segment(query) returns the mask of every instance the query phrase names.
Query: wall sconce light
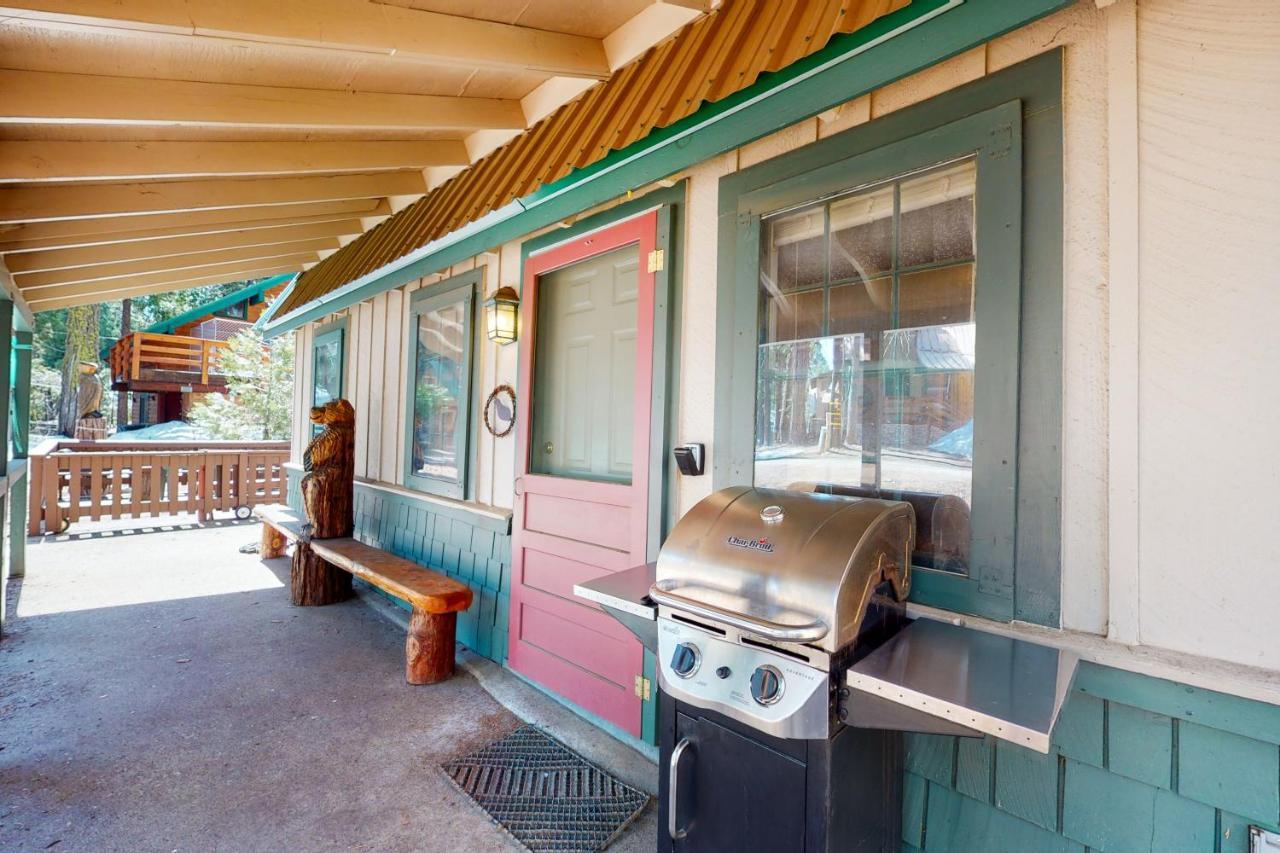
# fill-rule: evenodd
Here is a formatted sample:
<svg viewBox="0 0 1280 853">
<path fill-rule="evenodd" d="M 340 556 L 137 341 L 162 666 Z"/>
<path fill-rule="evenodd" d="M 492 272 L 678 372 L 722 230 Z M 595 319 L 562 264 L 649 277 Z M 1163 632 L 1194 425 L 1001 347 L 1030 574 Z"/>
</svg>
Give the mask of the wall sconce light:
<svg viewBox="0 0 1280 853">
<path fill-rule="evenodd" d="M 502 286 L 485 301 L 484 306 L 486 314 L 487 334 L 489 339 L 502 345 L 508 344 L 517 340 L 519 329 L 519 311 L 520 299 L 518 294 L 511 286 Z"/>
</svg>

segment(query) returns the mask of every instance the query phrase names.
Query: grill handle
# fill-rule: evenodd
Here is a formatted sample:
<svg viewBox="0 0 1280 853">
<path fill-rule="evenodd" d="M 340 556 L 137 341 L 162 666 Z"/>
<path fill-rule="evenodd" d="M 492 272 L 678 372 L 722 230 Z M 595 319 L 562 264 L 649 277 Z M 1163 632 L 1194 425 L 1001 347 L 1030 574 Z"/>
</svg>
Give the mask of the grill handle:
<svg viewBox="0 0 1280 853">
<path fill-rule="evenodd" d="M 683 738 L 676 745 L 671 754 L 669 762 L 668 807 L 668 833 L 672 841 L 679 841 L 686 836 L 687 830 L 679 828 L 678 814 L 680 801 L 678 794 L 679 772 L 680 761 L 691 745 L 689 738 Z"/>
<path fill-rule="evenodd" d="M 799 624 L 787 624 L 756 618 L 688 598 L 662 587 L 660 582 L 651 586 L 649 596 L 652 600 L 675 609 L 726 623 L 740 630 L 777 642 L 814 642 L 826 636 L 829 630 L 828 626 L 820 620 Z"/>
</svg>

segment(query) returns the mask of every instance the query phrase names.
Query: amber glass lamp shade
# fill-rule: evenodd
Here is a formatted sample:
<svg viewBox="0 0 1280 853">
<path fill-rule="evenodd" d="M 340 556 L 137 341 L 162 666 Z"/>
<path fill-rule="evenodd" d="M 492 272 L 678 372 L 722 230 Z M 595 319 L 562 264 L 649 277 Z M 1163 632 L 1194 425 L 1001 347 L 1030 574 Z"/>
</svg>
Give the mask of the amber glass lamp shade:
<svg viewBox="0 0 1280 853">
<path fill-rule="evenodd" d="M 484 305 L 486 317 L 487 335 L 490 340 L 503 345 L 517 341 L 519 328 L 519 296 L 511 286 L 503 286 L 485 301 Z"/>
</svg>

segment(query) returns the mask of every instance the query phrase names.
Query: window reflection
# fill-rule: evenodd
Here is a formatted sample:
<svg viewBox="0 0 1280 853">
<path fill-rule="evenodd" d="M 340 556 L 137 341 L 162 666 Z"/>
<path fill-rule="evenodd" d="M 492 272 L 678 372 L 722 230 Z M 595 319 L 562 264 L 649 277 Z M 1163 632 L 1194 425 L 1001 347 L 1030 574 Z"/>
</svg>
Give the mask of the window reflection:
<svg viewBox="0 0 1280 853">
<path fill-rule="evenodd" d="M 461 300 L 417 315 L 413 415 L 413 432 L 411 447 L 413 473 L 457 482 L 460 472 L 458 454 L 459 404 L 465 379 L 466 303 Z"/>
<path fill-rule="evenodd" d="M 758 352 L 755 481 L 757 486 L 818 488 L 823 491 L 909 500 L 918 516 L 916 565 L 967 573 L 972 479 L 976 319 L 975 310 L 974 162 L 964 161 L 765 221 L 762 234 L 760 335 Z"/>
</svg>

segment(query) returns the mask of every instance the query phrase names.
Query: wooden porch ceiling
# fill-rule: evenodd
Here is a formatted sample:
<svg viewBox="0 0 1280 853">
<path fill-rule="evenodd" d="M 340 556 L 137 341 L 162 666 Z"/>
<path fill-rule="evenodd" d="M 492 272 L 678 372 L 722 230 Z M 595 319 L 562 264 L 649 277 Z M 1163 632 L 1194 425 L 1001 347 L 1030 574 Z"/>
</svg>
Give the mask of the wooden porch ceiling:
<svg viewBox="0 0 1280 853">
<path fill-rule="evenodd" d="M 516 136 L 717 4 L 720 0 L 537 0 L 519 5 L 499 0 L 246 0 L 0 0 L 0 285 L 35 311 L 308 268 Z"/>
</svg>

